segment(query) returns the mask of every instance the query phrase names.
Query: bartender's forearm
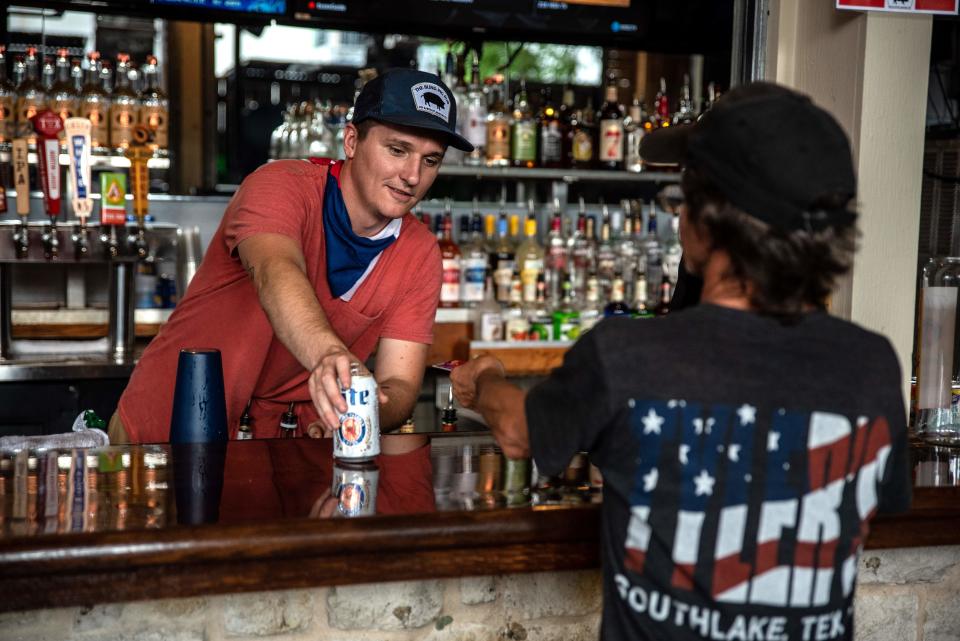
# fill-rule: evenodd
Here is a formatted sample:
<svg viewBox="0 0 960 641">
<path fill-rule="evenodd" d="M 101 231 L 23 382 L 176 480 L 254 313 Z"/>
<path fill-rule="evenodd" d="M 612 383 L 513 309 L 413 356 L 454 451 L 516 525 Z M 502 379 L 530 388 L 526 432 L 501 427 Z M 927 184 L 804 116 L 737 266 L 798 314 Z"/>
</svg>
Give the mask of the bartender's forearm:
<svg viewBox="0 0 960 641">
<path fill-rule="evenodd" d="M 411 416 L 419 394 L 420 385 L 398 378 L 388 378 L 378 382 L 379 389 L 388 397 L 388 402 L 380 405 L 380 425 L 383 432 L 389 431 L 398 428 L 407 418 Z"/>
<path fill-rule="evenodd" d="M 262 261 L 251 275 L 261 303 L 278 339 L 308 371 L 312 371 L 324 356 L 333 348 L 345 349 L 341 340 L 337 337 L 329 323 L 313 288 L 302 269 L 296 262 L 284 257 Z"/>
<path fill-rule="evenodd" d="M 477 396 L 475 407 L 483 416 L 506 457 L 514 459 L 529 457 L 530 451 L 528 430 L 525 413 L 525 402 L 526 392 L 508 381 L 499 373 L 491 371 L 481 373 L 476 382 Z"/>
</svg>

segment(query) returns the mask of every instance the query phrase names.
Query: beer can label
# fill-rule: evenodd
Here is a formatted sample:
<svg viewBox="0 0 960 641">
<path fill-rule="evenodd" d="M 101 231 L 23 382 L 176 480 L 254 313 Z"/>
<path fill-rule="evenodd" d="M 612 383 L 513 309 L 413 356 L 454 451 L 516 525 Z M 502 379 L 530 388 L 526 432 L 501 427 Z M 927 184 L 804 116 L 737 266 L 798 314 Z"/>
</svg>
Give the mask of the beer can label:
<svg viewBox="0 0 960 641">
<path fill-rule="evenodd" d="M 351 388 L 341 391 L 347 403 L 347 411 L 340 416 L 338 429 L 334 433 L 333 453 L 335 458 L 362 460 L 372 459 L 380 453 L 379 413 L 376 381 L 372 375 L 351 375 Z"/>
<path fill-rule="evenodd" d="M 337 499 L 337 509 L 333 515 L 348 518 L 376 514 L 376 500 L 379 472 L 378 468 L 372 465 L 358 466 L 341 466 L 335 465 L 333 469 L 332 495 Z"/>
</svg>

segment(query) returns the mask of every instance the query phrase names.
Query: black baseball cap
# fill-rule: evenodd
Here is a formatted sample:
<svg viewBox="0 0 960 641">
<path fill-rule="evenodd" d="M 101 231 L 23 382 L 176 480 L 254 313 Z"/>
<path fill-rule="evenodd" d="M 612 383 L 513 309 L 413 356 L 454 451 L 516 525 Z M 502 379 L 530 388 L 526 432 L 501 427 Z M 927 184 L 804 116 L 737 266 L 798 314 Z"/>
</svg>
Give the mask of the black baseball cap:
<svg viewBox="0 0 960 641">
<path fill-rule="evenodd" d="M 413 69 L 393 68 L 366 83 L 355 101 L 352 123 L 357 124 L 368 119 L 444 133 L 449 145 L 467 152 L 474 151 L 473 145 L 456 132 L 457 108 L 456 101 L 450 89 L 435 74 Z"/>
<path fill-rule="evenodd" d="M 731 203 L 752 216 L 772 226 L 790 230 L 848 226 L 855 222 L 856 214 L 843 208 L 826 211 L 811 211 L 815 203 L 824 196 L 836 194 L 848 201 L 856 195 L 856 179 L 848 137 L 834 118 L 804 95 L 775 83 L 757 82 L 740 86 L 721 97 L 696 123 L 660 129 L 645 136 L 641 142 L 640 155 L 651 167 L 685 165 L 694 167 L 712 181 Z"/>
</svg>

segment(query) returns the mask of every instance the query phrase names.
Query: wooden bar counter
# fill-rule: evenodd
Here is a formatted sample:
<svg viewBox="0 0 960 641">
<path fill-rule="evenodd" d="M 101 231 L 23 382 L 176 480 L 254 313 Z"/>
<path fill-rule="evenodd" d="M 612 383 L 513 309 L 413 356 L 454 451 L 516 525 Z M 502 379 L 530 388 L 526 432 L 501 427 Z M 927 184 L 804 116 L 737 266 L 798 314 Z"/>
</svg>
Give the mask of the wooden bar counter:
<svg viewBox="0 0 960 641">
<path fill-rule="evenodd" d="M 528 469 L 504 461 L 488 436 L 433 437 L 431 445 L 400 456 L 381 456 L 363 496 L 348 505 L 338 498 L 334 478 L 344 471 L 334 467 L 329 440 L 293 439 L 232 442 L 225 446 L 130 446 L 3 457 L 0 479 L 0 611 L 399 580 L 599 568 L 599 495 L 582 479 L 552 480 L 533 488 L 516 486 Z M 916 488 L 910 513 L 876 518 L 867 542 L 868 549 L 960 545 L 960 488 L 956 488 L 960 451 L 917 449 L 916 481 L 949 486 Z M 374 498 L 376 516 L 341 518 L 370 509 Z"/>
</svg>

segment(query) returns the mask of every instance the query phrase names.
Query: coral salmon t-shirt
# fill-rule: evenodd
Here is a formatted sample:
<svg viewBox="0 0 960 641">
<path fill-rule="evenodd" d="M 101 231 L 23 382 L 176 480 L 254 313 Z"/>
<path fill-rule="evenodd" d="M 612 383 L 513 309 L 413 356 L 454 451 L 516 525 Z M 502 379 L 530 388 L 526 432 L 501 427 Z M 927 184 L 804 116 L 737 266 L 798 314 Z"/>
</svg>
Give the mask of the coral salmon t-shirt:
<svg viewBox="0 0 960 641">
<path fill-rule="evenodd" d="M 185 296 L 137 364 L 117 409 L 132 442 L 167 442 L 179 352 L 183 348 L 218 348 L 222 354 L 228 422 L 231 438 L 235 437 L 243 409 L 251 399 L 254 437 L 265 438 L 279 436 L 279 419 L 289 403 L 294 401 L 301 431 L 318 418 L 307 388 L 309 373 L 276 337 L 251 282 L 235 250 L 242 241 L 258 233 L 278 233 L 298 241 L 305 259 L 306 272 L 328 321 L 349 350 L 361 360 L 367 360 L 381 337 L 431 344 L 441 282 L 441 258 L 435 236 L 411 214 L 403 217 L 398 239 L 385 250 L 349 302 L 333 296 L 327 282 L 322 206 L 328 166 L 290 159 L 264 165 L 246 178 L 230 203 Z"/>
</svg>

